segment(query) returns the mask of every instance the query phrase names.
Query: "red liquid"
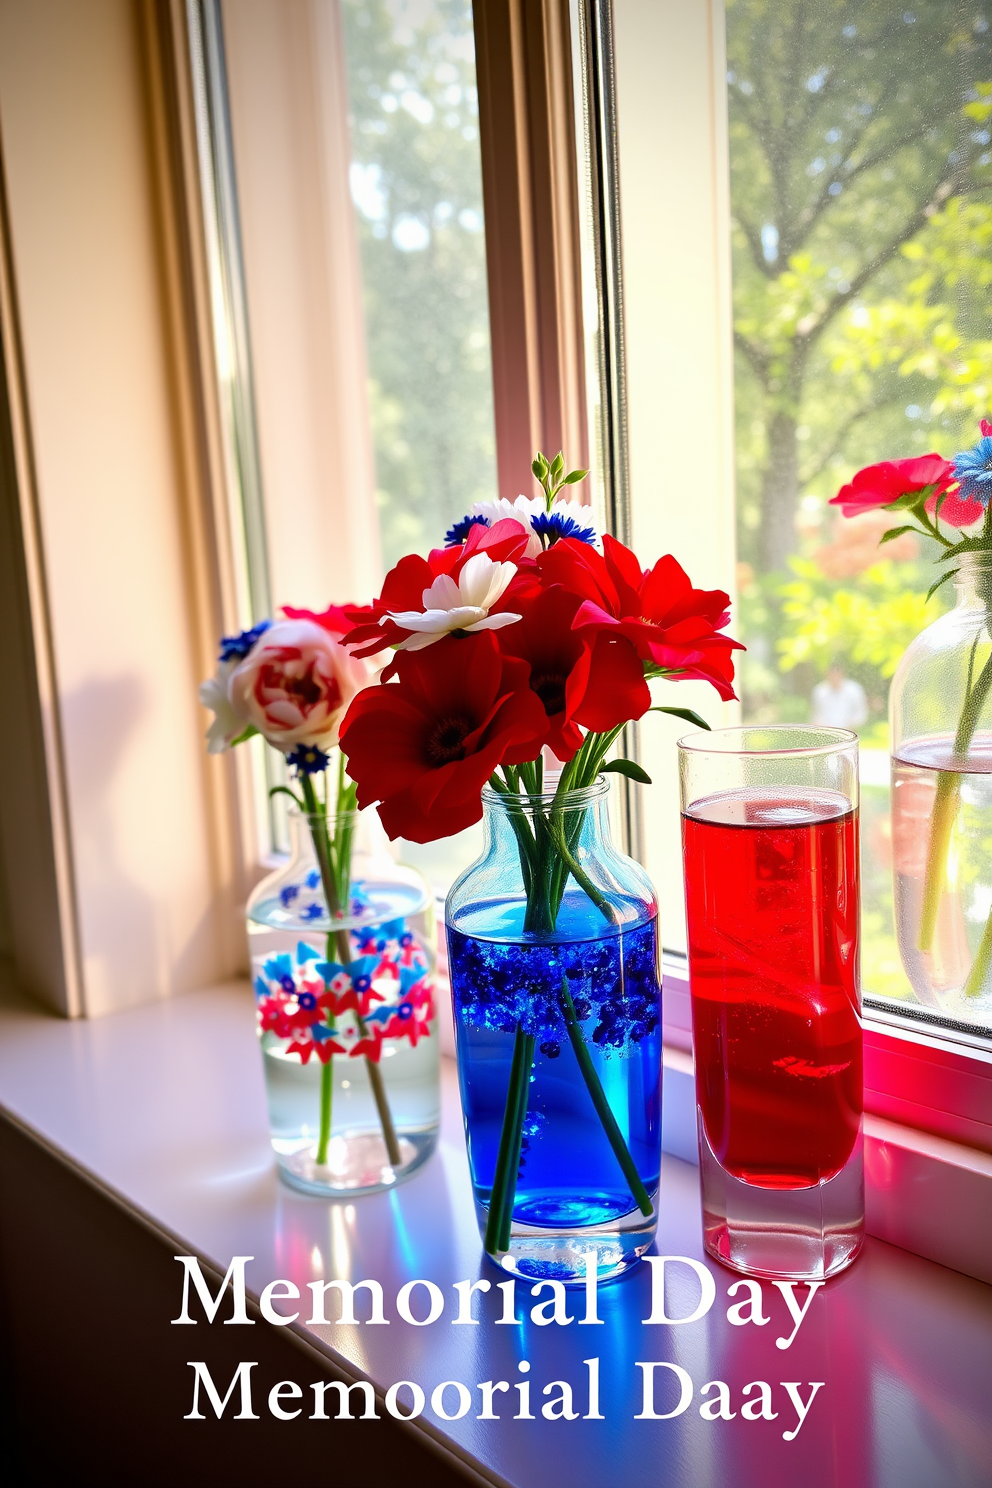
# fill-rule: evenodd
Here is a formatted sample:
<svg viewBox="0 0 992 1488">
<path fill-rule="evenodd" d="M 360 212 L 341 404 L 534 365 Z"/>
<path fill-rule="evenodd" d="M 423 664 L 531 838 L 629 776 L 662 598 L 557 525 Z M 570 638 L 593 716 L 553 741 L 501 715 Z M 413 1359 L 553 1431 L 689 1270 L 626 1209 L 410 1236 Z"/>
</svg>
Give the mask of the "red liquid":
<svg viewBox="0 0 992 1488">
<path fill-rule="evenodd" d="M 682 819 L 697 1095 L 710 1148 L 728 1173 L 753 1184 L 773 1188 L 805 1188 L 835 1175 L 847 1163 L 857 1138 L 863 1098 L 858 982 L 859 875 L 857 813 L 831 791 L 746 790 L 717 795 L 694 804 Z"/>
</svg>

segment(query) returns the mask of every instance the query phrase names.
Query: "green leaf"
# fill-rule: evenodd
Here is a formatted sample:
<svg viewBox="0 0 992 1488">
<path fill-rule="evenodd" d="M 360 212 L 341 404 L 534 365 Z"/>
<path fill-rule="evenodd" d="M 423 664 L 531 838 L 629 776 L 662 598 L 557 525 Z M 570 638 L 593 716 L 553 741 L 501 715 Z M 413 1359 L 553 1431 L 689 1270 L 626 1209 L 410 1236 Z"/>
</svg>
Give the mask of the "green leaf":
<svg viewBox="0 0 992 1488">
<path fill-rule="evenodd" d="M 278 785 L 271 788 L 268 793 L 270 798 L 279 793 L 283 793 L 290 797 L 302 812 L 306 813 L 307 808 L 303 800 L 292 790 L 288 787 L 283 785 Z"/>
<path fill-rule="evenodd" d="M 552 476 L 556 479 L 560 478 L 564 470 L 564 463 L 563 454 L 560 450 L 555 457 L 551 465 L 551 470 Z"/>
<path fill-rule="evenodd" d="M 571 472 L 565 476 L 562 484 L 566 485 L 576 483 L 588 475 L 589 471 L 587 470 L 576 470 Z"/>
<path fill-rule="evenodd" d="M 231 748 L 250 739 L 258 734 L 257 728 L 253 725 L 249 724 L 238 736 L 231 741 Z"/>
<path fill-rule="evenodd" d="M 666 714 L 676 717 L 688 722 L 705 731 L 710 731 L 711 727 L 702 716 L 691 709 L 677 707 L 655 706 L 648 710 Z"/>
<path fill-rule="evenodd" d="M 602 773 L 617 773 L 641 784 L 653 784 L 651 778 L 640 765 L 628 759 L 621 758 L 612 761 L 602 766 Z"/>
<path fill-rule="evenodd" d="M 888 530 L 879 540 L 879 545 L 883 544 L 907 533 L 913 533 L 919 535 L 919 530 L 912 524 L 905 524 L 896 528 Z"/>
<path fill-rule="evenodd" d="M 949 570 L 942 575 L 929 589 L 926 596 L 927 602 L 947 580 L 957 575 L 958 570 Z"/>
<path fill-rule="evenodd" d="M 922 508 L 935 488 L 931 485 L 921 490 L 904 493 L 889 503 L 885 503 L 882 509 L 889 511 L 903 510 L 913 508 Z"/>
<path fill-rule="evenodd" d="M 542 481 L 548 469 L 547 462 L 542 454 L 538 453 L 532 464 L 532 472 L 539 481 Z"/>
</svg>

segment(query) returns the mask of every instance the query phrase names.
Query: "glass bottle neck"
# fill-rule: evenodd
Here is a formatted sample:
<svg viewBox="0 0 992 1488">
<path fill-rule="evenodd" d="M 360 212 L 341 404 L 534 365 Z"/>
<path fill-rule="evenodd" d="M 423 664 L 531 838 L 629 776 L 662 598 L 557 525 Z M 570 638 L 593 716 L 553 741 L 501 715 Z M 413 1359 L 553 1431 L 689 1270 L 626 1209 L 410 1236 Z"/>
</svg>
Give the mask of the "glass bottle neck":
<svg viewBox="0 0 992 1488">
<path fill-rule="evenodd" d="M 591 839 L 608 846 L 611 840 L 608 804 L 608 780 L 602 779 L 591 787 L 569 792 L 559 799 L 553 792 L 538 796 L 503 797 L 487 789 L 483 793 L 484 820 L 486 829 L 493 841 L 499 843 L 517 841 L 521 830 L 525 831 L 537 840 L 543 831 L 548 830 L 555 836 L 561 833 L 568 835 L 581 829 L 586 845 Z"/>
<path fill-rule="evenodd" d="M 957 597 L 957 608 L 992 610 L 992 550 L 961 554 L 953 582 Z"/>
</svg>

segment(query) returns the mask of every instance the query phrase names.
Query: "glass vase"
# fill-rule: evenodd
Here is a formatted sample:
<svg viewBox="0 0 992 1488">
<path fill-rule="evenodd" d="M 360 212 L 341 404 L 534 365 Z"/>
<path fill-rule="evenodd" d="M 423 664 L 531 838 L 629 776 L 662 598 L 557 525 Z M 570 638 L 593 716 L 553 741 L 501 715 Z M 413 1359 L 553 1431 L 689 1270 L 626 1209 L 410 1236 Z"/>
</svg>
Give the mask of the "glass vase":
<svg viewBox="0 0 992 1488">
<path fill-rule="evenodd" d="M 257 886 L 247 904 L 246 917 L 272 1144 L 282 1178 L 295 1189 L 327 1196 L 379 1191 L 408 1176 L 426 1160 L 435 1147 L 439 1121 L 439 1039 L 434 1000 L 435 928 L 432 890 L 416 871 L 393 862 L 375 816 L 354 812 L 310 817 L 290 811 L 291 859 Z M 346 902 L 329 913 L 320 858 L 334 855 L 336 882 L 350 882 Z"/>
<path fill-rule="evenodd" d="M 642 869 L 611 845 L 607 810 L 608 780 L 602 776 L 593 786 L 562 795 L 502 795 L 488 788 L 483 792 L 485 839 L 482 857 L 455 882 L 446 903 L 448 953 L 465 1130 L 480 1231 L 488 1257 L 529 1277 L 580 1282 L 590 1269 L 600 1280 L 619 1275 L 647 1251 L 655 1232 L 661 1149 L 661 1006 L 655 893 Z"/>
<path fill-rule="evenodd" d="M 892 756 L 892 831 L 895 913 L 901 960 L 919 1003 L 965 1023 L 988 1027 L 992 1022 L 992 552 L 974 552 L 961 556 L 955 581 L 957 605 L 922 632 L 906 650 L 893 680 L 890 697 Z"/>
</svg>

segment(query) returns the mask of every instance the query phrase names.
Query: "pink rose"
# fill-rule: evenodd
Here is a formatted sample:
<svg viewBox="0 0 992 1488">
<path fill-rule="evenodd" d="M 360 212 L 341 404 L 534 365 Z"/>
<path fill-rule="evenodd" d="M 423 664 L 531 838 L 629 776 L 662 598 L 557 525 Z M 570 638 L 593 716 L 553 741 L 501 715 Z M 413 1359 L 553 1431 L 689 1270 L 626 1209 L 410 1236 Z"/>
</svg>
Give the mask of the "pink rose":
<svg viewBox="0 0 992 1488">
<path fill-rule="evenodd" d="M 336 744 L 338 724 L 352 699 L 371 680 L 366 666 L 351 655 L 327 630 L 310 620 L 293 619 L 272 623 L 229 677 L 229 695 L 233 708 L 246 723 L 253 724 L 271 745 L 287 753 L 302 743 L 326 750 Z"/>
</svg>

